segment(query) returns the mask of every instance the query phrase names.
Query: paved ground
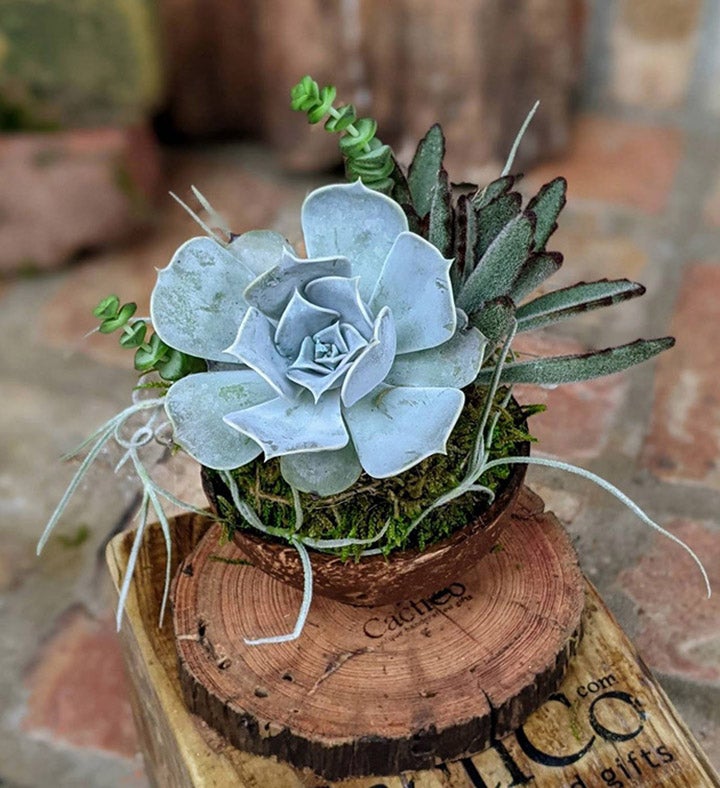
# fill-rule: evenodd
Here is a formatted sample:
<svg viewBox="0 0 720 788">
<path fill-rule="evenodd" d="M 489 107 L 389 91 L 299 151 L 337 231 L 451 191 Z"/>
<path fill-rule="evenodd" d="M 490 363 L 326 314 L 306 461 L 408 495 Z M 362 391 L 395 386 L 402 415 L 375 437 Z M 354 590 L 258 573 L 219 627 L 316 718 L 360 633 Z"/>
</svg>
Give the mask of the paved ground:
<svg viewBox="0 0 720 788">
<path fill-rule="evenodd" d="M 583 279 L 626 276 L 644 281 L 649 291 L 643 299 L 586 316 L 535 340 L 527 351 L 566 351 L 674 333 L 678 346 L 657 362 L 600 382 L 524 393 L 526 399 L 548 402 L 549 411 L 534 422 L 540 452 L 585 465 L 621 486 L 656 519 L 691 544 L 704 559 L 718 593 L 706 602 L 698 573 L 684 552 L 647 530 L 608 495 L 562 473 L 531 471 L 531 481 L 572 532 L 585 570 L 635 640 L 715 765 L 720 768 L 720 425 L 720 391 L 715 377 L 720 355 L 720 141 L 712 128 L 637 125 L 605 116 L 580 117 L 573 147 L 565 158 L 529 175 L 531 186 L 562 172 L 570 181 L 570 203 L 554 245 L 565 253 L 567 263 L 552 284 L 559 286 Z M 57 458 L 126 403 L 133 380 L 128 353 L 115 348 L 113 338 L 81 338 L 94 324 L 89 310 L 109 291 L 146 304 L 155 268 L 164 266 L 176 245 L 196 231 L 188 218 L 167 197 L 152 236 L 125 248 L 93 255 L 59 273 L 0 282 L 0 425 L 3 449 L 0 455 L 0 617 L 0 784 L 16 786 L 146 786 L 137 747 L 112 622 L 112 598 L 102 560 L 102 544 L 135 496 L 128 478 L 112 476 L 114 454 L 103 457 L 39 561 L 34 544 L 73 470 Z M 194 182 L 231 218 L 234 231 L 273 226 L 296 240 L 299 234 L 298 207 L 311 181 L 282 175 L 264 152 L 248 147 L 221 147 L 200 152 L 168 152 L 169 184 L 183 195 Z M 195 470 L 182 467 L 171 481 L 187 495 L 198 496 Z"/>
</svg>

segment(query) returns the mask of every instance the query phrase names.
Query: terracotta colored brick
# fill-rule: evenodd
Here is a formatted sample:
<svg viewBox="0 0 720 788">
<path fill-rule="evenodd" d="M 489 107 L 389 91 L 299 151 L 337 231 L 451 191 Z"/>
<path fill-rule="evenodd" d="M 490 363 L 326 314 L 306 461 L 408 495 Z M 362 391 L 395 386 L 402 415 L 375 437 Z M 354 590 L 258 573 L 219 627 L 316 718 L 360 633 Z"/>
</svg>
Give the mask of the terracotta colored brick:
<svg viewBox="0 0 720 788">
<path fill-rule="evenodd" d="M 666 539 L 658 536 L 636 567 L 624 571 L 619 578 L 620 586 L 638 603 L 640 628 L 634 641 L 652 668 L 663 673 L 701 681 L 720 682 L 720 600 L 716 593 L 709 599 L 705 598 L 704 586 L 697 567 L 688 554 Z M 715 591 L 720 584 L 720 541 L 717 529 L 698 522 L 679 520 L 669 524 L 668 529 L 694 549 L 704 563 Z"/>
<path fill-rule="evenodd" d="M 539 403 L 547 405 L 547 411 L 532 417 L 529 423 L 530 431 L 539 441 L 532 448 L 542 454 L 555 456 L 561 459 L 589 459 L 597 456 L 605 446 L 606 437 L 625 392 L 625 382 L 621 376 L 616 375 L 587 382 L 564 385 L 553 389 L 527 385 L 519 385 L 514 388 L 515 395 L 521 403 Z M 539 334 L 520 335 L 513 346 L 519 353 L 519 359 L 534 356 L 565 355 L 587 351 L 576 341 Z"/>
<path fill-rule="evenodd" d="M 160 175 L 158 151 L 153 137 L 145 129 L 122 129 L 102 128 L 67 132 L 6 135 L 0 140 L 0 179 L 7 185 L 0 193 L 0 272 L 46 268 L 61 265 L 87 249 L 102 248 L 131 236 L 148 220 L 149 203 L 155 195 Z"/>
<path fill-rule="evenodd" d="M 566 156 L 530 172 L 532 183 L 543 183 L 561 173 L 568 179 L 570 199 L 585 199 L 620 205 L 636 209 L 648 214 L 660 213 L 665 208 L 682 152 L 682 135 L 674 129 L 659 126 L 643 125 L 585 114 L 578 119 L 572 133 L 570 146 Z"/>
<path fill-rule="evenodd" d="M 78 747 L 107 751 L 125 757 L 134 757 L 138 749 L 125 675 L 119 644 L 111 621 L 95 621 L 82 608 L 72 608 L 59 620 L 56 632 L 42 647 L 36 656 L 26 678 L 29 695 L 27 712 L 22 724 L 24 729 L 33 734 Z"/>
<path fill-rule="evenodd" d="M 669 481 L 698 482 L 720 489 L 720 468 L 717 463 L 720 452 L 720 434 L 716 427 L 720 419 L 720 392 L 717 381 L 717 371 L 720 366 L 720 346 L 708 336 L 708 331 L 720 324 L 720 266 L 694 265 L 687 270 L 670 329 L 677 341 L 676 348 L 660 358 L 657 369 L 654 405 L 650 429 L 644 449 L 644 463 L 658 476 Z"/>
</svg>

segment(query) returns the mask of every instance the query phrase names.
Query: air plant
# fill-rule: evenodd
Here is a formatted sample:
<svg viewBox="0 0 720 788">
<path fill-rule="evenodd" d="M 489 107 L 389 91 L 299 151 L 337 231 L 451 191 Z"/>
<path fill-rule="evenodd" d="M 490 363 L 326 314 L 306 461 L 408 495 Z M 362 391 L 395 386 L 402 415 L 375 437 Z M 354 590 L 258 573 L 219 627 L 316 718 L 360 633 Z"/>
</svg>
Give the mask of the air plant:
<svg viewBox="0 0 720 788">
<path fill-rule="evenodd" d="M 620 371 L 673 346 L 672 337 L 644 340 L 585 354 L 517 361 L 511 348 L 515 335 L 644 294 L 642 285 L 623 279 L 578 284 L 528 299 L 562 265 L 562 254 L 546 249 L 566 200 L 563 177 L 546 184 L 525 206 L 516 187 L 521 176 L 509 174 L 515 154 L 534 107 L 518 135 L 501 176 L 484 187 L 453 188 L 443 167 L 445 143 L 441 128 L 435 124 L 420 143 L 406 175 L 389 147 L 376 139 L 376 122 L 358 117 L 352 105 L 334 108 L 335 91 L 306 77 L 292 90 L 292 106 L 340 137 L 349 183 L 313 190 L 302 206 L 302 224 L 308 258 L 300 258 L 281 235 L 267 230 L 233 235 L 200 192 L 194 192 L 220 234 L 183 204 L 208 234 L 183 243 L 156 279 L 149 320 L 155 332 L 148 340 L 146 318 L 134 318 L 134 307 L 109 296 L 96 309 L 103 333 L 121 329 L 120 344 L 136 349 L 135 366 L 141 372 L 155 371 L 160 377 L 158 396 L 136 395 L 134 404 L 100 428 L 81 448 L 89 451 L 45 530 L 39 551 L 88 468 L 107 442 L 113 438 L 126 450 L 121 464 L 131 462 L 143 487 L 140 521 L 118 605 L 118 626 L 149 509 L 155 510 L 170 550 L 169 526 L 161 499 L 181 503 L 153 481 L 138 453 L 159 431 L 170 431 L 174 445 L 220 475 L 243 525 L 288 542 L 298 550 L 305 570 L 305 594 L 294 632 L 249 642 L 255 644 L 294 639 L 301 631 L 312 597 L 312 569 L 307 550 L 344 551 L 353 547 L 356 557 L 404 546 L 430 514 L 470 494 L 494 498 L 493 470 L 515 463 L 547 465 L 584 476 L 612 493 L 648 524 L 686 549 L 700 567 L 710 593 L 706 572 L 692 550 L 649 518 L 613 485 L 588 471 L 555 460 L 513 455 L 512 446 L 497 449 L 498 424 L 507 411 L 514 382 L 550 385 L 580 381 Z M 451 479 L 404 522 L 390 516 L 365 535 L 349 532 L 320 538 L 308 529 L 303 499 L 351 500 L 362 480 L 394 480 L 445 453 L 457 422 L 472 422 L 470 446 Z M 268 525 L 238 484 L 238 468 L 255 467 L 259 478 L 275 457 L 289 495 L 293 522 Z M 122 433 L 129 418 L 146 413 L 146 423 L 129 436 Z"/>
</svg>

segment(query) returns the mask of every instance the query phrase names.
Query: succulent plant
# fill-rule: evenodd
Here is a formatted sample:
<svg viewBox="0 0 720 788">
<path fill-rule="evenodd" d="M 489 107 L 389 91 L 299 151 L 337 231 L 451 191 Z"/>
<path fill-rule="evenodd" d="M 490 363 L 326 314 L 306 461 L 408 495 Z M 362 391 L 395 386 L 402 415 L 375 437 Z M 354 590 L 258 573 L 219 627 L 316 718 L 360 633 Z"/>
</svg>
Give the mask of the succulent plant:
<svg viewBox="0 0 720 788">
<path fill-rule="evenodd" d="M 151 300 L 152 321 L 157 333 L 167 345 L 211 359 L 212 369 L 184 377 L 169 389 L 165 402 L 177 443 L 204 465 L 218 470 L 240 467 L 264 452 L 265 458 L 280 456 L 283 476 L 296 489 L 328 496 L 353 485 L 363 470 L 377 479 L 397 475 L 443 448 L 465 402 L 461 389 L 476 380 L 482 361 L 486 339 L 456 310 L 449 275 L 450 264 L 431 243 L 408 231 L 406 215 L 394 201 L 358 183 L 324 187 L 309 194 L 302 208 L 302 223 L 308 259 L 300 259 L 275 233 L 250 233 L 236 238 L 226 250 L 210 239 L 196 238 L 183 245 L 160 275 Z"/>
</svg>

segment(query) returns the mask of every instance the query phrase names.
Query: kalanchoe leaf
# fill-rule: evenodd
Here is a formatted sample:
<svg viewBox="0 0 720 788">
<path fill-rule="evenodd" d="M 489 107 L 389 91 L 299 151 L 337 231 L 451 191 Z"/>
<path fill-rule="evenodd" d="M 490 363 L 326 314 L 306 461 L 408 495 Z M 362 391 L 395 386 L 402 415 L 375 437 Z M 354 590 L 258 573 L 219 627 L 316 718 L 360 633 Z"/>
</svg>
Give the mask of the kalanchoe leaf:
<svg viewBox="0 0 720 788">
<path fill-rule="evenodd" d="M 283 478 L 300 492 L 311 493 L 321 496 L 329 496 L 342 492 L 356 482 L 362 473 L 362 468 L 353 445 L 350 443 L 344 448 L 334 451 L 311 452 L 298 454 L 285 455 L 280 458 L 280 467 Z"/>
<path fill-rule="evenodd" d="M 365 471 L 375 478 L 384 478 L 401 473 L 432 454 L 444 452 L 447 440 L 460 414 L 464 401 L 462 392 L 453 388 L 424 388 L 387 386 L 383 384 L 352 407 L 347 409 L 345 416 L 360 461 Z"/>
<path fill-rule="evenodd" d="M 484 304 L 481 310 L 474 312 L 471 317 L 471 323 L 493 344 L 497 342 L 502 338 L 507 335 L 515 315 L 516 303 L 508 296 L 501 296 Z"/>
<path fill-rule="evenodd" d="M 384 306 L 390 306 L 397 331 L 397 351 L 402 353 L 434 347 L 450 339 L 455 332 L 457 320 L 449 274 L 450 261 L 445 259 L 435 247 L 420 237 L 407 232 L 399 234 L 386 260 L 369 304 L 376 313 Z"/>
<path fill-rule="evenodd" d="M 522 206 L 522 196 L 516 192 L 512 192 L 500 196 L 483 208 L 477 211 L 477 223 L 478 227 L 477 240 L 474 252 L 475 262 L 480 260 L 494 241 L 511 220 L 520 214 Z"/>
<path fill-rule="evenodd" d="M 453 248 L 453 239 L 452 232 L 453 228 L 451 199 L 451 195 L 447 172 L 443 169 L 439 174 L 437 183 L 434 189 L 429 217 L 428 240 L 446 257 L 451 257 Z"/>
<path fill-rule="evenodd" d="M 643 295 L 646 290 L 643 286 L 625 279 L 615 280 L 605 279 L 590 283 L 584 282 L 546 294 L 520 307 L 517 313 L 518 331 L 526 331 L 536 329 L 580 313 L 611 305 Z"/>
<path fill-rule="evenodd" d="M 225 470 L 242 466 L 260 454 L 261 446 L 248 437 L 241 435 L 223 422 L 224 414 L 255 405 L 273 398 L 276 392 L 251 370 L 236 369 L 232 371 L 211 372 L 189 375 L 174 383 L 165 397 L 165 407 L 174 429 L 174 439 L 186 452 L 203 465 L 214 469 Z"/>
<path fill-rule="evenodd" d="M 414 207 L 421 219 L 428 215 L 431 209 L 433 194 L 442 166 L 445 150 L 445 140 L 440 124 L 434 124 L 419 144 L 408 172 L 408 183 Z"/>
<path fill-rule="evenodd" d="M 532 292 L 561 268 L 563 260 L 563 255 L 557 252 L 541 252 L 530 255 L 521 267 L 511 287 L 510 294 L 515 303 L 520 303 L 528 294 Z"/>
<path fill-rule="evenodd" d="M 471 257 L 476 240 L 477 230 L 475 213 L 470 206 L 469 199 L 466 195 L 459 195 L 453 217 L 454 221 L 453 239 L 454 241 L 452 255 L 454 259 L 450 272 L 454 292 L 459 292 L 466 269 L 468 250 L 469 248 Z M 468 224 L 472 220 L 472 227 Z"/>
<path fill-rule="evenodd" d="M 519 174 L 515 175 L 508 174 L 493 181 L 483 188 L 477 190 L 476 194 L 472 197 L 472 203 L 474 208 L 479 209 L 483 208 L 500 196 L 508 193 L 523 176 Z"/>
<path fill-rule="evenodd" d="M 537 218 L 534 250 L 539 251 L 544 250 L 546 243 L 557 227 L 557 219 L 566 202 L 567 181 L 562 177 L 558 177 L 543 186 L 535 197 L 528 203 L 527 210 L 532 211 Z"/>
<path fill-rule="evenodd" d="M 545 358 L 509 363 L 504 367 L 501 378 L 501 383 L 526 383 L 551 386 L 582 381 L 615 373 L 642 362 L 673 346 L 675 340 L 671 337 L 649 340 L 639 340 L 625 345 L 585 354 Z M 486 384 L 491 380 L 492 370 L 484 370 L 478 377 L 478 383 Z"/>
<path fill-rule="evenodd" d="M 409 205 L 412 198 L 406 176 L 402 169 L 393 156 L 394 168 L 390 176 L 394 183 L 394 187 L 391 196 L 395 201 L 402 206 Z"/>
<path fill-rule="evenodd" d="M 516 217 L 509 222 L 491 245 L 461 290 L 456 304 L 470 315 L 481 307 L 485 302 L 510 293 L 513 284 L 521 268 L 529 253 L 534 237 L 534 215 L 527 213 Z"/>
</svg>

